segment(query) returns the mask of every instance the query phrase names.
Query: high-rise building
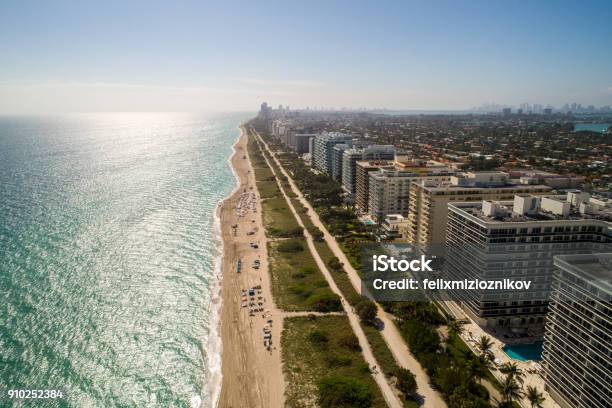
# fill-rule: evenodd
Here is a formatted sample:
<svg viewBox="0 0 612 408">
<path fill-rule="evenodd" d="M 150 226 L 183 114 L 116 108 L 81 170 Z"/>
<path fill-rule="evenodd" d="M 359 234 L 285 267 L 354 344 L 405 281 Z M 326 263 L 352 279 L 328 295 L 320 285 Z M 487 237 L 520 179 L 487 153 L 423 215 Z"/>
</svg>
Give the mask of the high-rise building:
<svg viewBox="0 0 612 408">
<path fill-rule="evenodd" d="M 543 361 L 546 389 L 554 400 L 563 408 L 609 408 L 612 402 L 612 355 L 610 348 L 612 341 L 612 253 L 554 256 L 555 269 L 544 340 Z"/>
<path fill-rule="evenodd" d="M 540 185 L 524 185 L 512 183 L 507 173 L 499 172 L 470 172 L 451 176 L 450 181 L 430 180 L 422 180 L 410 185 L 410 206 L 408 216 L 408 227 L 407 238 L 408 242 L 418 244 L 441 244 L 445 242 L 448 210 L 447 203 L 452 202 L 470 202 L 486 200 L 511 200 L 517 194 L 543 194 L 551 192 L 551 187 Z"/>
<path fill-rule="evenodd" d="M 307 133 L 297 133 L 293 132 L 289 139 L 289 147 L 299 154 L 310 153 L 310 140 L 314 138 L 317 134 Z"/>
<path fill-rule="evenodd" d="M 512 201 L 455 202 L 447 204 L 449 210 L 446 237 L 447 252 L 444 266 L 445 272 L 450 280 L 482 280 L 508 278 L 533 282 L 528 289 L 500 293 L 496 292 L 457 291 L 457 296 L 463 309 L 481 326 L 510 329 L 514 332 L 531 330 L 532 334 L 542 332 L 551 286 L 553 267 L 553 256 L 561 254 L 592 253 L 612 243 L 612 210 L 608 207 L 591 207 L 585 195 L 574 192 L 564 195 L 544 196 L 516 195 Z"/>
<path fill-rule="evenodd" d="M 352 147 L 352 136 L 337 132 L 331 133 L 323 133 L 315 136 L 313 140 L 312 163 L 315 168 L 327 174 L 331 175 L 332 171 L 332 163 L 333 147 L 338 144 L 346 144 Z"/>
<path fill-rule="evenodd" d="M 393 169 L 394 166 L 392 161 L 369 161 L 357 161 L 356 164 L 355 200 L 355 204 L 357 208 L 361 213 L 365 213 L 368 211 L 369 191 L 369 174 L 382 168 Z"/>
<path fill-rule="evenodd" d="M 355 148 L 344 151 L 342 159 L 342 183 L 345 190 L 350 196 L 354 197 L 356 192 L 356 167 L 357 161 L 368 160 L 393 160 L 395 156 L 395 148 L 391 145 L 370 145 L 364 148 Z"/>
<path fill-rule="evenodd" d="M 343 170 L 342 171 L 342 184 L 344 189 L 350 196 L 354 197 L 356 190 L 356 180 L 357 162 L 363 160 L 363 149 L 352 148 L 344 151 L 342 161 Z"/>
<path fill-rule="evenodd" d="M 454 172 L 444 166 L 434 162 L 408 164 L 396 162 L 393 169 L 380 169 L 369 174 L 368 205 L 368 214 L 375 220 L 382 220 L 387 214 L 398 214 L 406 217 L 408 214 L 410 199 L 409 194 L 411 183 L 424 180 L 429 181 L 439 180 L 440 181 L 449 181 Z"/>
<path fill-rule="evenodd" d="M 344 152 L 349 149 L 350 145 L 343 143 L 337 144 L 333 147 L 332 153 L 331 175 L 334 180 L 338 181 L 342 181 L 343 162 L 342 161 Z"/>
</svg>

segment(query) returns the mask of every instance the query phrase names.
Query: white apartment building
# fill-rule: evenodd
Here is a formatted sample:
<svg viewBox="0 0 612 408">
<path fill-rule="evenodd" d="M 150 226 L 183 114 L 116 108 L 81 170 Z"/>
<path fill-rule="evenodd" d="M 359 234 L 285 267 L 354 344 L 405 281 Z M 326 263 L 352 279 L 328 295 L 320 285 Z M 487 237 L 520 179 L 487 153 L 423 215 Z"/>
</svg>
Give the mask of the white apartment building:
<svg viewBox="0 0 612 408">
<path fill-rule="evenodd" d="M 612 253 L 554 256 L 555 270 L 544 339 L 543 362 L 545 373 L 546 389 L 554 400 L 563 408 L 608 408 L 612 403 L 612 354 L 610 347 L 612 342 Z"/>
<path fill-rule="evenodd" d="M 503 172 L 468 172 L 452 176 L 449 181 L 431 180 L 423 180 L 413 183 L 410 187 L 410 201 L 408 219 L 408 242 L 419 244 L 441 244 L 445 242 L 448 210 L 448 202 L 469 202 L 485 200 L 511 200 L 517 194 L 545 194 L 551 192 L 551 187 L 542 185 L 524 185 L 515 183 L 509 179 L 508 174 Z"/>
<path fill-rule="evenodd" d="M 316 169 L 325 173 L 331 175 L 332 171 L 332 158 L 334 146 L 338 144 L 346 144 L 352 147 L 352 137 L 353 136 L 337 132 L 331 132 L 327 133 L 323 133 L 315 136 L 313 140 L 313 150 L 311 151 L 312 157 L 312 164 Z"/>
<path fill-rule="evenodd" d="M 581 192 L 572 192 L 565 195 L 544 196 L 516 195 L 512 201 L 453 202 L 448 204 L 449 211 L 447 224 L 445 273 L 453 280 L 470 279 L 495 279 L 508 278 L 533 282 L 530 289 L 521 291 L 485 293 L 476 291 L 457 291 L 457 297 L 464 310 L 480 325 L 490 327 L 505 327 L 517 333 L 532 328 L 538 331 L 542 328 L 548 305 L 553 271 L 553 256 L 563 254 L 592 253 L 609 247 L 612 242 L 612 211 L 608 207 L 587 213 L 584 205 L 575 206 L 571 203 L 587 199 Z"/>
<path fill-rule="evenodd" d="M 353 197 L 355 196 L 357 185 L 357 169 L 356 169 L 358 161 L 369 160 L 393 160 L 395 156 L 395 147 L 391 145 L 370 145 L 364 148 L 354 148 L 343 151 L 342 162 L 342 183 L 343 187 L 348 194 Z"/>
<path fill-rule="evenodd" d="M 406 163 L 396 163 L 393 169 L 380 169 L 369 174 L 368 205 L 368 213 L 371 218 L 375 220 L 382 220 L 387 214 L 399 214 L 405 217 L 408 216 L 410 200 L 409 194 L 410 186 L 413 182 L 425 181 L 449 181 L 452 174 L 455 174 L 449 169 L 436 163 L 415 163 L 415 166 L 410 166 Z"/>
</svg>

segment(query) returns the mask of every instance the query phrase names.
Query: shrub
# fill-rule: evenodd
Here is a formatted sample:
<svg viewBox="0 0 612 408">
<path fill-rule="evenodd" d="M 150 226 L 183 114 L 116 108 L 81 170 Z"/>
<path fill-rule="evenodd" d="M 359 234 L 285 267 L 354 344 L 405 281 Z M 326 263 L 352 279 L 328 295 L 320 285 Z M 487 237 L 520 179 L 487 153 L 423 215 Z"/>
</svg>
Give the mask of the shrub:
<svg viewBox="0 0 612 408">
<path fill-rule="evenodd" d="M 361 408 L 370 407 L 372 403 L 372 393 L 367 384 L 362 381 L 348 377 L 336 375 L 324 378 L 318 383 L 318 403 L 321 408 Z"/>
<path fill-rule="evenodd" d="M 327 281 L 324 279 L 320 279 L 314 282 L 313 281 L 313 286 L 317 287 L 318 288 L 323 288 L 328 286 Z"/>
<path fill-rule="evenodd" d="M 435 353 L 439 350 L 440 344 L 439 336 L 435 329 L 418 321 L 411 320 L 402 324 L 401 328 L 404 331 L 411 350 L 417 355 L 424 354 L 430 354 Z"/>
<path fill-rule="evenodd" d="M 352 364 L 352 360 L 349 356 L 341 355 L 332 355 L 326 357 L 326 361 L 327 363 L 330 368 L 337 367 L 344 367 L 349 366 Z"/>
<path fill-rule="evenodd" d="M 318 345 L 324 344 L 328 343 L 329 339 L 329 338 L 328 334 L 324 331 L 315 329 L 308 334 L 308 340 L 312 343 Z"/>
<path fill-rule="evenodd" d="M 356 305 L 356 310 L 362 322 L 366 324 L 372 325 L 377 315 L 377 308 L 373 301 L 367 300 L 363 300 Z"/>
<path fill-rule="evenodd" d="M 300 268 L 300 272 L 306 274 L 304 275 L 309 275 L 317 272 L 317 269 L 313 267 L 307 266 L 306 267 L 302 267 Z"/>
<path fill-rule="evenodd" d="M 354 334 L 350 333 L 349 333 L 338 340 L 338 344 L 344 348 L 351 351 L 359 352 L 361 351 L 361 347 L 359 343 L 358 339 Z"/>
<path fill-rule="evenodd" d="M 278 251 L 283 252 L 288 252 L 293 253 L 300 252 L 304 250 L 303 244 L 297 241 L 286 241 L 278 245 Z"/>
<path fill-rule="evenodd" d="M 326 312 L 337 311 L 341 310 L 341 303 L 337 295 L 330 293 L 320 293 L 311 295 L 305 302 L 315 310 L 321 312 Z"/>
<path fill-rule="evenodd" d="M 314 267 L 310 267 L 306 266 L 308 267 L 303 267 L 299 269 L 299 271 L 292 274 L 292 278 L 297 279 L 302 279 L 309 275 L 310 275 L 317 272 L 317 271 Z"/>
<path fill-rule="evenodd" d="M 334 257 L 327 262 L 327 266 L 336 271 L 342 271 L 343 269 L 343 263 L 336 257 Z"/>
<path fill-rule="evenodd" d="M 460 368 L 456 367 L 445 367 L 438 370 L 437 371 L 433 379 L 434 384 L 444 395 L 448 397 L 452 394 L 454 390 L 461 386 L 465 378 L 464 374 Z"/>
<path fill-rule="evenodd" d="M 311 295 L 311 291 L 307 289 L 304 285 L 300 284 L 295 284 L 297 285 L 291 285 L 287 288 L 291 293 L 302 296 L 302 297 L 306 298 Z"/>
<path fill-rule="evenodd" d="M 413 396 L 416 392 L 417 388 L 417 384 L 415 379 L 415 375 L 408 370 L 400 367 L 393 373 L 397 380 L 396 385 L 397 389 L 403 394 L 405 398 L 409 398 Z"/>
<path fill-rule="evenodd" d="M 292 228 L 285 231 L 279 232 L 276 233 L 276 236 L 288 238 L 299 238 L 303 237 L 303 228 L 299 226 Z"/>
<path fill-rule="evenodd" d="M 324 235 L 322 231 L 316 227 L 312 227 L 310 232 L 314 240 L 318 242 L 322 242 L 324 237 Z"/>
</svg>

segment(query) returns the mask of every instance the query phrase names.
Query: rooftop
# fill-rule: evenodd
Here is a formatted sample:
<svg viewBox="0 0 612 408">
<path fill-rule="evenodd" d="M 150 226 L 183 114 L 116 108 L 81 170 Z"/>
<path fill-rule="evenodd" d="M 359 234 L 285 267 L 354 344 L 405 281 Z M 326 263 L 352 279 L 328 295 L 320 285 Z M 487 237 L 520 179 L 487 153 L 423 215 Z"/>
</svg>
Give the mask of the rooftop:
<svg viewBox="0 0 612 408">
<path fill-rule="evenodd" d="M 477 202 L 457 202 L 448 204 L 486 222 L 523 222 L 546 221 L 575 220 L 600 220 L 610 224 L 609 228 L 612 230 L 612 207 L 603 207 L 594 208 L 588 207 L 588 201 L 576 204 L 571 203 L 571 195 L 558 195 L 532 196 L 528 194 L 515 195 L 514 201 L 491 201 L 485 200 Z"/>
<path fill-rule="evenodd" d="M 608 286 L 610 290 L 609 294 L 612 295 L 612 253 L 599 253 L 601 254 L 560 255 L 555 257 L 555 264 L 567 270 L 569 270 L 584 278 L 596 280 Z"/>
</svg>

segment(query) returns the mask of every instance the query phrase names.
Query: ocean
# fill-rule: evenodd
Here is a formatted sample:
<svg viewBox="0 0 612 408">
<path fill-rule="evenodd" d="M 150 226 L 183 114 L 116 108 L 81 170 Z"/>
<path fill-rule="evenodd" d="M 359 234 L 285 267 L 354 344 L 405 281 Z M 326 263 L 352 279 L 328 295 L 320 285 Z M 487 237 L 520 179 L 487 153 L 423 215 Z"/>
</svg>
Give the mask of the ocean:
<svg viewBox="0 0 612 408">
<path fill-rule="evenodd" d="M 201 115 L 161 113 L 119 113 L 37 117 L 0 117 L 0 389 L 62 389 L 65 399 L 38 401 L 36 407 L 208 407 L 214 405 L 220 388 L 220 342 L 217 331 L 219 302 L 217 261 L 220 254 L 218 229 L 215 225 L 215 206 L 235 188 L 236 180 L 228 161 L 240 124 L 249 114 Z"/>
</svg>

